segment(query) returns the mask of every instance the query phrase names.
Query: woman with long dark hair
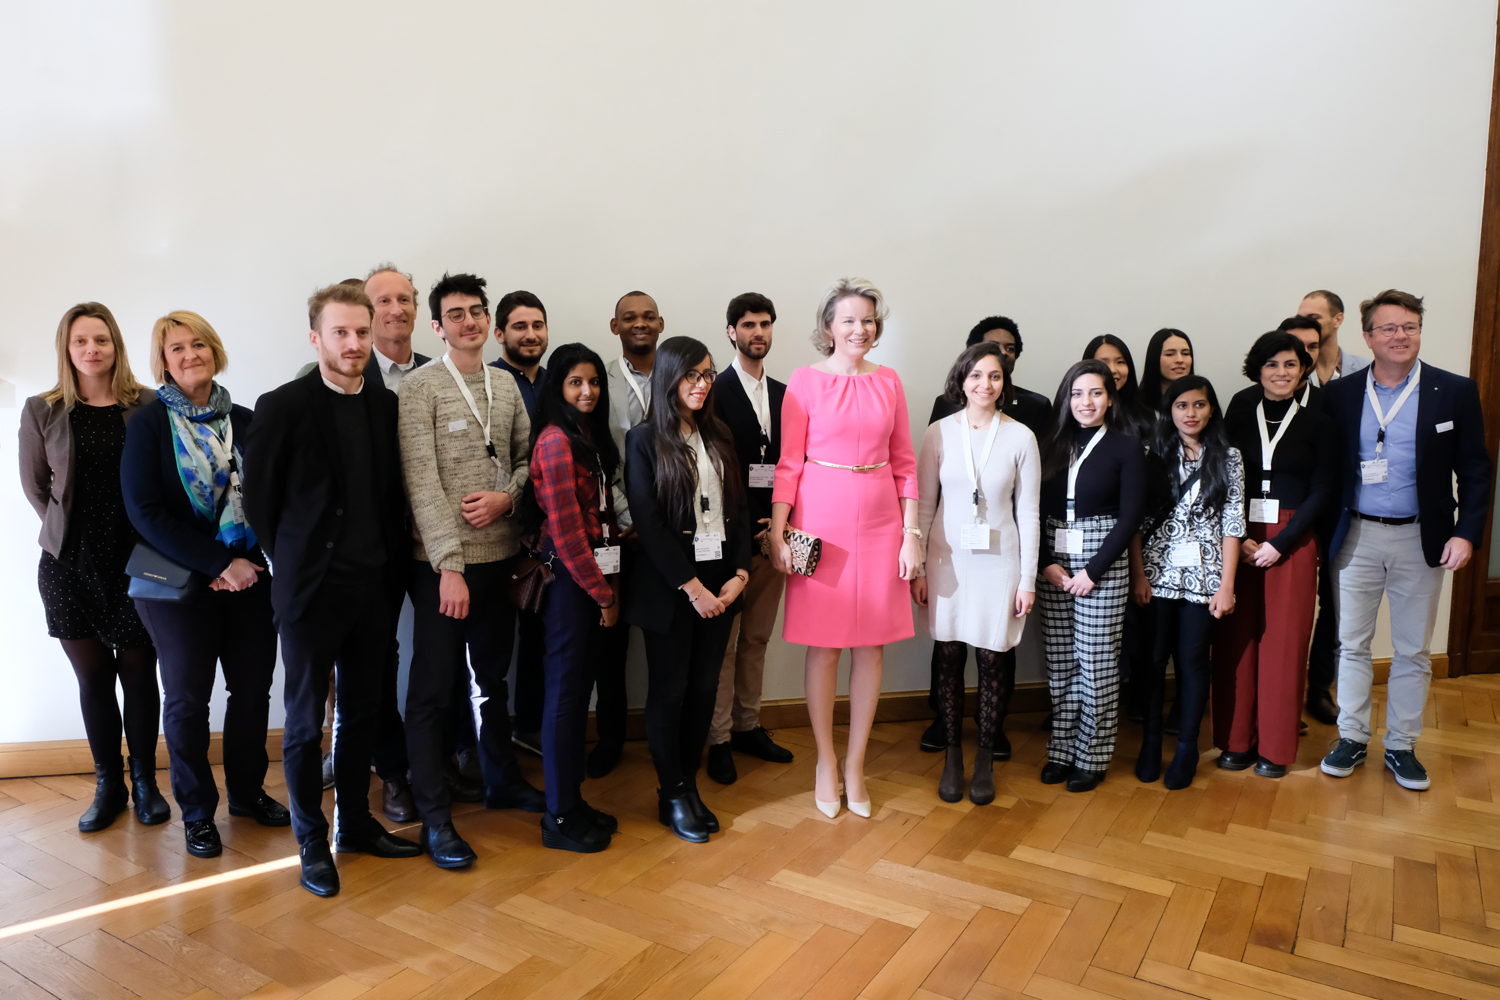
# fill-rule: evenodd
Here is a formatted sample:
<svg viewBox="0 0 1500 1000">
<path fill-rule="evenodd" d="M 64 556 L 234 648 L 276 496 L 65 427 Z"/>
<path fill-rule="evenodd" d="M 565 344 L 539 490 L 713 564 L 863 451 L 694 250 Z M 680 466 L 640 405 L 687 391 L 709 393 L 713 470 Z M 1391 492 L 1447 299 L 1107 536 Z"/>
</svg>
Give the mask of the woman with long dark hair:
<svg viewBox="0 0 1500 1000">
<path fill-rule="evenodd" d="M 1161 774 L 1163 678 L 1168 657 L 1175 663 L 1177 680 L 1178 744 L 1163 783 L 1170 790 L 1190 786 L 1199 760 L 1198 735 L 1208 696 L 1210 640 L 1214 621 L 1234 611 L 1234 591 L 1240 539 L 1245 533 L 1243 493 L 1244 469 L 1240 451 L 1229 443 L 1215 390 L 1205 377 L 1190 375 L 1173 381 L 1162 395 L 1153 452 L 1164 469 L 1167 488 L 1163 504 L 1147 518 L 1144 551 L 1145 572 L 1152 591 L 1156 646 L 1148 667 L 1146 724 L 1135 773 L 1142 782 L 1154 782 Z"/>
<path fill-rule="evenodd" d="M 547 809 L 540 822 L 544 846 L 586 854 L 605 849 L 618 826 L 614 817 L 590 807 L 579 792 L 584 775 L 585 732 L 592 668 L 599 658 L 601 630 L 618 622 L 620 552 L 612 489 L 620 458 L 608 425 L 608 383 L 602 359 L 588 347 L 573 342 L 558 347 L 549 358 L 550 372 L 538 390 L 537 418 L 532 428 L 524 534 L 537 536 L 536 550 L 551 566 L 555 577 L 545 593 L 542 611 L 545 692 L 541 728 Z"/>
<path fill-rule="evenodd" d="M 1194 357 L 1192 343 L 1187 334 L 1175 328 L 1163 328 L 1154 333 L 1148 344 L 1139 389 L 1142 404 L 1154 414 L 1159 411 L 1162 395 L 1170 384 L 1180 378 L 1194 374 Z"/>
<path fill-rule="evenodd" d="M 1144 403 L 1133 356 L 1127 344 L 1120 338 L 1112 334 L 1102 334 L 1090 339 L 1083 352 L 1081 360 L 1094 360 L 1102 362 L 1106 366 L 1113 381 L 1115 392 L 1113 407 L 1122 428 L 1144 444 L 1148 444 L 1155 424 L 1155 412 Z"/>
<path fill-rule="evenodd" d="M 625 618 L 644 632 L 648 670 L 646 721 L 648 741 L 659 782 L 659 820 L 682 839 L 701 844 L 720 828 L 717 818 L 701 800 L 696 779 L 711 720 L 719 674 L 737 601 L 749 577 L 751 532 L 744 504 L 744 489 L 731 433 L 708 405 L 715 373 L 707 346 L 692 337 L 673 337 L 659 344 L 651 378 L 651 402 L 644 420 L 626 434 L 626 487 L 630 511 L 644 556 L 632 562 L 626 594 Z"/>
<path fill-rule="evenodd" d="M 1145 508 L 1146 480 L 1144 452 L 1140 442 L 1124 430 L 1111 370 L 1098 360 L 1076 362 L 1063 377 L 1054 402 L 1054 424 L 1042 448 L 1041 513 L 1044 519 L 1040 543 L 1041 584 L 1039 589 L 1053 712 L 1047 762 L 1040 773 L 1043 783 L 1063 783 L 1072 792 L 1091 791 L 1103 779 L 1113 753 L 1117 729 L 1119 647 L 1128 587 L 1126 550 L 1141 521 Z"/>
<path fill-rule="evenodd" d="M 27 399 L 20 423 L 20 460 L 23 491 L 43 521 L 38 579 L 49 635 L 59 640 L 77 678 L 84 727 L 94 764 L 96 787 L 93 801 L 77 823 L 83 833 L 104 829 L 130 803 L 120 753 L 122 730 L 129 750 L 129 766 L 137 819 L 148 826 L 164 822 L 171 813 L 156 784 L 156 749 L 160 706 L 155 649 L 127 593 L 126 563 L 137 536 L 126 517 L 119 472 L 127 425 L 156 396 L 133 376 L 118 324 L 108 308 L 94 301 L 70 307 L 59 322 L 56 337 L 58 382 L 49 392 Z"/>
</svg>

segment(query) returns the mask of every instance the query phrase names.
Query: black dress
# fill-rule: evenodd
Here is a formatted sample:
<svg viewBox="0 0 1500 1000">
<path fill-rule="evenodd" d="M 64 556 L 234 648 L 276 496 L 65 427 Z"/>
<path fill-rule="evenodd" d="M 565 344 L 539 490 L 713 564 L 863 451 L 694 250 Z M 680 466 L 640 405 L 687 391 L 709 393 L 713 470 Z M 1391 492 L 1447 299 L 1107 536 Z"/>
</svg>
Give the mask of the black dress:
<svg viewBox="0 0 1500 1000">
<path fill-rule="evenodd" d="M 118 405 L 91 406 L 79 401 L 69 414 L 74 456 L 74 500 L 67 536 L 59 559 L 43 551 L 38 571 L 38 582 L 50 637 L 67 640 L 96 638 L 114 649 L 148 647 L 152 644 L 127 593 L 128 579 L 123 571 L 137 536 L 125 513 L 120 482 L 120 465 L 125 437 L 124 408 Z"/>
</svg>

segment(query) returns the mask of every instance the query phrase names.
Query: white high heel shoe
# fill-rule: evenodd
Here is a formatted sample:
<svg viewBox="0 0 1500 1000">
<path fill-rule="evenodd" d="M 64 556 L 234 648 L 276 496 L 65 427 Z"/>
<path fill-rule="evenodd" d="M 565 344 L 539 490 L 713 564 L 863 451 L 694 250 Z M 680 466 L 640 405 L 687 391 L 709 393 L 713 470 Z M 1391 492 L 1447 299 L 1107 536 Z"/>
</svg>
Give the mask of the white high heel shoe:
<svg viewBox="0 0 1500 1000">
<path fill-rule="evenodd" d="M 872 802 L 868 798 L 862 801 L 857 801 L 848 796 L 847 803 L 850 812 L 862 818 L 870 818 L 872 814 Z M 842 773 L 843 769 L 841 764 L 841 789 L 847 784 L 842 778 Z"/>
<path fill-rule="evenodd" d="M 834 800 L 828 801 L 817 799 L 815 787 L 815 807 L 830 820 L 836 818 L 841 810 L 843 787 L 842 781 L 840 779 L 837 790 L 838 797 Z"/>
</svg>

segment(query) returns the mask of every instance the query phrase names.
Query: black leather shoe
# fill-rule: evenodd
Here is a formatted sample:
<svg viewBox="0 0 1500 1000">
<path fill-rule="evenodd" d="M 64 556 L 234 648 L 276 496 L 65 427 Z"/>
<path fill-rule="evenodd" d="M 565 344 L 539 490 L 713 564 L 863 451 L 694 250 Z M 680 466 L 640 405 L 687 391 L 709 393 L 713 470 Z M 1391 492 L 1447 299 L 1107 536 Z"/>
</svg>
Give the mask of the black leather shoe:
<svg viewBox="0 0 1500 1000">
<path fill-rule="evenodd" d="M 685 790 L 679 790 L 676 794 L 666 795 L 659 792 L 659 821 L 681 839 L 693 843 L 707 843 L 710 836 L 709 832 L 700 820 L 693 808 L 692 802 Z"/>
<path fill-rule="evenodd" d="M 382 798 L 382 813 L 393 822 L 403 824 L 413 822 L 417 817 L 409 781 L 405 776 L 383 781 Z"/>
<path fill-rule="evenodd" d="M 1049 761 L 1041 768 L 1040 779 L 1043 784 L 1058 784 L 1068 780 L 1073 773 L 1073 767 L 1053 761 Z"/>
<path fill-rule="evenodd" d="M 222 852 L 222 842 L 214 821 L 210 819 L 185 822 L 184 827 L 186 852 L 195 857 L 210 858 L 219 856 Z"/>
<path fill-rule="evenodd" d="M 709 778 L 722 785 L 729 785 L 737 782 L 737 773 L 730 741 L 710 745 L 707 753 L 706 772 Z"/>
<path fill-rule="evenodd" d="M 1075 768 L 1072 775 L 1066 782 L 1067 791 L 1077 793 L 1092 791 L 1104 780 L 1106 772 L 1102 771 L 1089 771 Z"/>
<path fill-rule="evenodd" d="M 586 776 L 593 779 L 601 778 L 613 771 L 620 761 L 624 747 L 620 742 L 600 740 L 593 748 L 588 755 L 586 762 Z"/>
<path fill-rule="evenodd" d="M 1268 778 L 1283 778 L 1288 772 L 1287 766 L 1274 763 L 1263 758 L 1256 761 L 1254 772 L 1257 776 Z"/>
<path fill-rule="evenodd" d="M 291 825 L 291 818 L 289 810 L 262 791 L 250 804 L 230 802 L 227 809 L 231 816 L 252 818 L 262 826 L 273 827 L 283 827 Z"/>
<path fill-rule="evenodd" d="M 534 813 L 541 813 L 546 811 L 546 795 L 519 777 L 508 784 L 486 787 L 483 798 L 487 809 L 518 809 Z"/>
<path fill-rule="evenodd" d="M 1319 723 L 1326 725 L 1333 725 L 1337 723 L 1338 717 L 1338 708 L 1328 691 L 1309 690 L 1305 706 L 1307 714 Z"/>
<path fill-rule="evenodd" d="M 1012 757 L 1012 746 L 1006 734 L 998 729 L 995 734 L 993 746 L 990 751 L 992 761 L 1009 761 Z"/>
<path fill-rule="evenodd" d="M 315 895 L 326 898 L 336 895 L 340 889 L 339 876 L 327 843 L 319 842 L 302 847 L 299 852 L 301 869 L 300 885 Z"/>
<path fill-rule="evenodd" d="M 144 825 L 158 825 L 170 819 L 170 808 L 158 788 L 156 778 L 155 762 L 151 760 L 139 760 L 131 756 L 128 760 L 131 777 L 132 797 L 134 801 L 134 809 L 137 820 Z"/>
<path fill-rule="evenodd" d="M 335 835 L 334 848 L 339 853 L 361 853 L 380 858 L 393 859 L 412 858 L 421 854 L 421 847 L 414 841 L 397 836 L 387 831 L 372 817 L 366 817 L 366 821 L 353 830 L 341 830 Z"/>
<path fill-rule="evenodd" d="M 90 806 L 78 820 L 78 829 L 82 832 L 95 832 L 107 828 L 129 804 L 129 794 L 123 779 L 123 769 L 119 757 L 117 757 L 103 765 L 95 764 L 96 784 L 94 796 Z"/>
<path fill-rule="evenodd" d="M 451 801 L 472 803 L 483 801 L 485 789 L 482 780 L 472 780 L 466 776 L 456 757 L 451 759 L 445 764 L 444 775 Z"/>
<path fill-rule="evenodd" d="M 582 853 L 597 853 L 608 847 L 611 835 L 593 823 L 583 808 L 576 806 L 563 816 L 557 816 L 550 812 L 545 812 L 540 821 L 542 844 L 549 848 Z"/>
<path fill-rule="evenodd" d="M 1223 751 L 1216 760 L 1216 765 L 1221 769 L 1239 771 L 1250 767 L 1256 760 L 1256 754 L 1252 751 L 1239 752 Z"/>
<path fill-rule="evenodd" d="M 618 822 L 615 816 L 597 809 L 580 799 L 578 807 L 590 822 L 611 836 L 618 831 Z"/>
<path fill-rule="evenodd" d="M 720 824 L 715 814 L 705 805 L 695 784 L 687 784 L 684 789 L 688 797 L 694 812 L 700 822 L 710 834 L 720 832 Z"/>
<path fill-rule="evenodd" d="M 922 752 L 933 753 L 945 752 L 947 745 L 946 728 L 940 719 L 935 719 L 923 733 L 919 741 L 919 747 Z"/>
<path fill-rule="evenodd" d="M 420 845 L 423 852 L 429 855 L 436 866 L 445 869 L 457 869 L 469 867 L 477 859 L 474 851 L 457 833 L 453 824 L 449 822 L 435 827 L 422 826 L 420 837 Z"/>
<path fill-rule="evenodd" d="M 731 733 L 730 744 L 735 752 L 742 753 L 773 763 L 791 763 L 794 759 L 794 754 L 774 742 L 769 731 L 764 726 L 758 726 L 751 730 Z"/>
</svg>

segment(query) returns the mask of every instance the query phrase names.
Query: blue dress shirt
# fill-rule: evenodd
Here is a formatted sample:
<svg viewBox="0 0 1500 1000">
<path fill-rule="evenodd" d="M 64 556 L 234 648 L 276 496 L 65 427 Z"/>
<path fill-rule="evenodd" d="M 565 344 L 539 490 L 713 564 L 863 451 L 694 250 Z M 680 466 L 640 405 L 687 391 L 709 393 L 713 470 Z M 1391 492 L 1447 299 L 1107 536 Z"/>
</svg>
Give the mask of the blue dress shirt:
<svg viewBox="0 0 1500 1000">
<path fill-rule="evenodd" d="M 1359 483 L 1356 496 L 1358 511 L 1370 515 L 1396 518 L 1413 517 L 1418 514 L 1416 439 L 1421 389 L 1419 385 L 1387 427 L 1381 456 L 1387 461 L 1387 480 L 1378 484 Z M 1367 395 L 1362 404 L 1359 440 L 1359 458 L 1361 462 L 1375 459 L 1379 424 Z M 1398 386 L 1386 387 L 1375 381 L 1371 370 L 1362 371 L 1357 377 L 1372 384 L 1383 411 L 1388 415 L 1417 370 L 1416 366 Z"/>
</svg>

